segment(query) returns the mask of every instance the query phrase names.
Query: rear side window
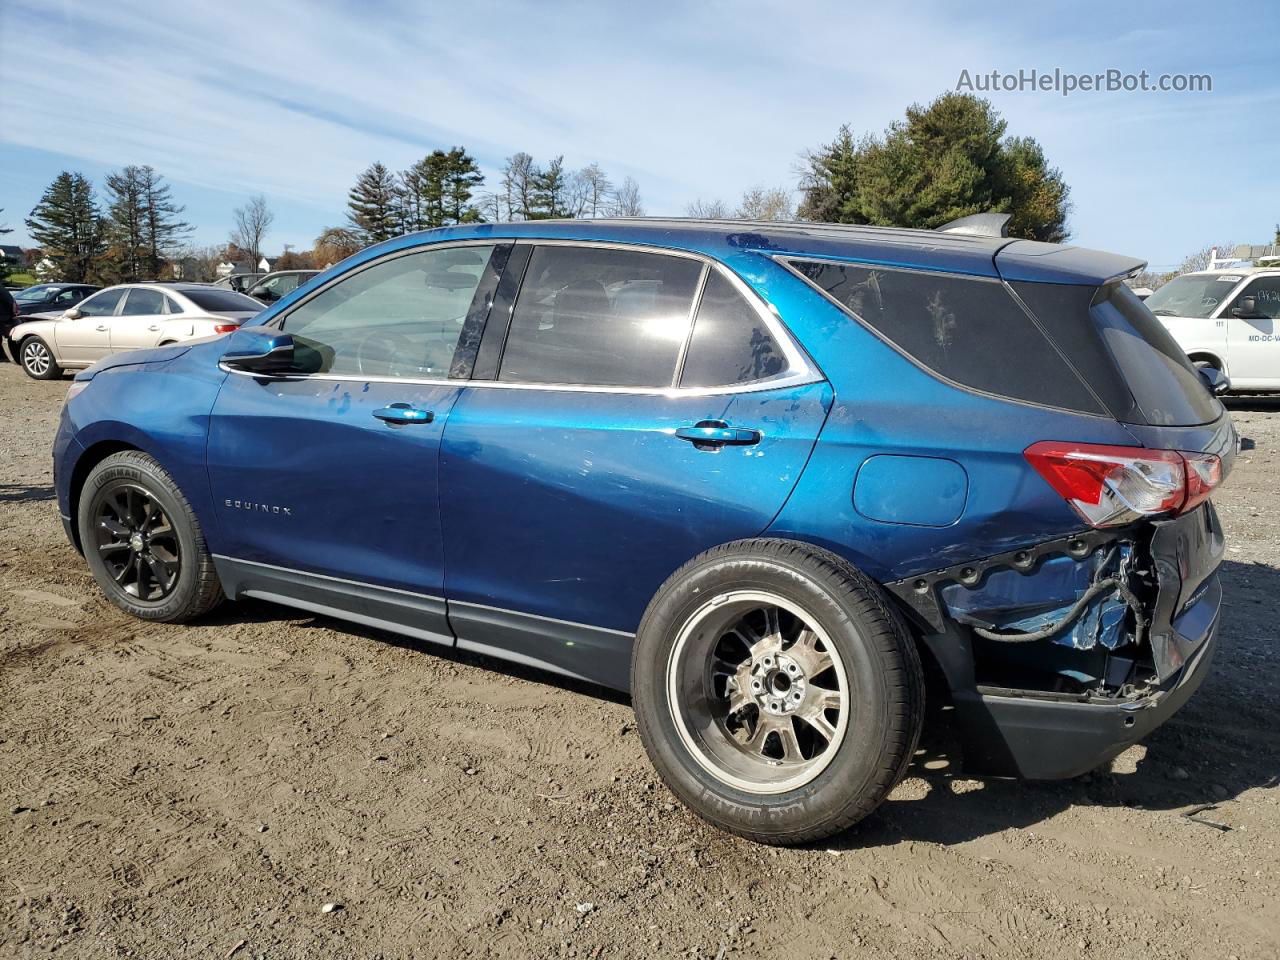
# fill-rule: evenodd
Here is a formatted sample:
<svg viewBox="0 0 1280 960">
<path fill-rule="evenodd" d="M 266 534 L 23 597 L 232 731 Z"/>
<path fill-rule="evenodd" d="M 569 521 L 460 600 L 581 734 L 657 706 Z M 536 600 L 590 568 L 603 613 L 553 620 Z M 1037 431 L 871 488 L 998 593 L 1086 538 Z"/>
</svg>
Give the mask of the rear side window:
<svg viewBox="0 0 1280 960">
<path fill-rule="evenodd" d="M 791 261 L 791 266 L 897 348 L 928 369 L 958 384 L 1003 397 L 1093 414 L 1105 412 L 1074 371 L 998 281 L 941 274 L 812 261 Z"/>
<path fill-rule="evenodd" d="M 783 352 L 759 314 L 719 271 L 711 271 L 701 296 L 680 382 L 681 387 L 703 387 L 726 386 L 768 379 L 782 372 L 786 364 Z"/>
<path fill-rule="evenodd" d="M 514 309 L 497 379 L 512 382 L 638 387 L 667 387 L 673 384 L 679 354 L 687 336 L 693 299 L 703 265 L 692 259 L 625 250 L 564 246 L 540 246 L 533 252 Z"/>
</svg>

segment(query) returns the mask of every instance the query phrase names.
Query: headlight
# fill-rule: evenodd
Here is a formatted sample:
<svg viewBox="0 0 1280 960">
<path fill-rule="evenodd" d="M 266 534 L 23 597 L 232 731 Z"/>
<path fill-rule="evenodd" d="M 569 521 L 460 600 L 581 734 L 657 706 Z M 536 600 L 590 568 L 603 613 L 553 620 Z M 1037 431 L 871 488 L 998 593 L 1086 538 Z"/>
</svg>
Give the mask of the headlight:
<svg viewBox="0 0 1280 960">
<path fill-rule="evenodd" d="M 64 403 L 69 402 L 91 384 L 92 380 L 73 380 L 68 388 Z"/>
</svg>

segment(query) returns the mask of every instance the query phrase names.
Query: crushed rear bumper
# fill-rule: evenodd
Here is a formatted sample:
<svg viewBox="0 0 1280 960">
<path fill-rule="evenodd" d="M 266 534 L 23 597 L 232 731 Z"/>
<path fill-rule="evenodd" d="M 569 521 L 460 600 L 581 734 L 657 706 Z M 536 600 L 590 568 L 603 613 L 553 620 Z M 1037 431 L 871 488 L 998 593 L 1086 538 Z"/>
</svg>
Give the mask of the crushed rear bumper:
<svg viewBox="0 0 1280 960">
<path fill-rule="evenodd" d="M 1205 680 L 1214 654 L 1222 606 L 1222 587 L 1218 570 L 1225 550 L 1220 523 L 1211 505 L 1207 504 L 1187 515 L 1154 524 L 1141 552 L 1146 555 L 1149 585 L 1144 605 L 1149 621 L 1141 639 L 1111 651 L 1093 650 L 1100 663 L 1099 677 L 1108 677 L 1114 664 L 1123 668 L 1121 681 L 1093 680 L 1087 689 L 1062 692 L 1043 686 L 1023 685 L 1016 663 L 999 686 L 983 673 L 984 657 L 990 657 L 992 644 L 977 637 L 971 629 L 944 614 L 942 629 L 923 632 L 923 639 L 950 686 L 953 722 L 961 741 L 965 770 L 980 774 L 1055 780 L 1080 775 L 1106 762 L 1147 735 L 1179 709 Z M 1048 641 L 1021 645 L 1022 664 L 1064 653 Z M 976 590 L 988 574 L 984 568 L 973 577 Z"/>
</svg>

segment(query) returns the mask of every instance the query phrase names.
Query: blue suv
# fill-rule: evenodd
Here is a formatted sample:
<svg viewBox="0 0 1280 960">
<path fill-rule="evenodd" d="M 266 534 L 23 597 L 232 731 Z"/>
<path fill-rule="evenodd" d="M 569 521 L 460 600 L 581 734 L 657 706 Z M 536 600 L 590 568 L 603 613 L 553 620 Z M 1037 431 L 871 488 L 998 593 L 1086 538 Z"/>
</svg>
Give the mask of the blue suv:
<svg viewBox="0 0 1280 960">
<path fill-rule="evenodd" d="M 1206 675 L 1220 610 L 1221 527 L 1208 497 L 1233 465 L 1237 436 L 1207 382 L 1123 282 L 1142 262 L 1091 250 L 985 235 L 807 224 L 639 220 L 467 225 L 407 236 L 368 249 L 301 287 L 227 337 L 117 355 L 75 376 L 55 445 L 56 492 L 67 531 L 111 601 L 144 620 L 189 621 L 226 598 L 256 597 L 630 691 L 644 744 L 666 783 L 694 811 L 720 827 L 769 844 L 809 842 L 844 829 L 874 809 L 903 775 L 917 747 L 928 684 L 977 774 L 1073 777 L 1109 759 L 1171 715 Z"/>
</svg>

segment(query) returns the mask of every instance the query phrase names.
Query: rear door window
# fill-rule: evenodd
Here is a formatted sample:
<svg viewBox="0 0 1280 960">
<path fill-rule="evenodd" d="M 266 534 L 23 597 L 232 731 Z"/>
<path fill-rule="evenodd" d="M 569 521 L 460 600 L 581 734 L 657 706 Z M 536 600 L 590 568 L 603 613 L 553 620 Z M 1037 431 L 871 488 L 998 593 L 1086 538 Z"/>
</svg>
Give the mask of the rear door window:
<svg viewBox="0 0 1280 960">
<path fill-rule="evenodd" d="M 159 290 L 134 288 L 129 290 L 125 304 L 121 312 L 121 316 L 145 316 L 163 314 L 165 297 Z"/>
<path fill-rule="evenodd" d="M 998 280 L 828 262 L 797 260 L 790 265 L 824 293 L 921 366 L 957 384 L 1003 397 L 1092 414 L 1104 414 L 1103 406 Z"/>
<path fill-rule="evenodd" d="M 508 382 L 631 387 L 670 387 L 674 382 L 678 359 L 688 333 L 693 300 L 703 267 L 700 262 L 687 258 L 627 250 L 549 245 L 534 249 L 513 311 L 497 379 Z"/>
<path fill-rule="evenodd" d="M 786 358 L 762 317 L 728 279 L 717 271 L 711 271 L 700 299 L 680 381 L 681 387 L 713 387 L 750 383 L 775 377 L 786 368 Z"/>
</svg>

